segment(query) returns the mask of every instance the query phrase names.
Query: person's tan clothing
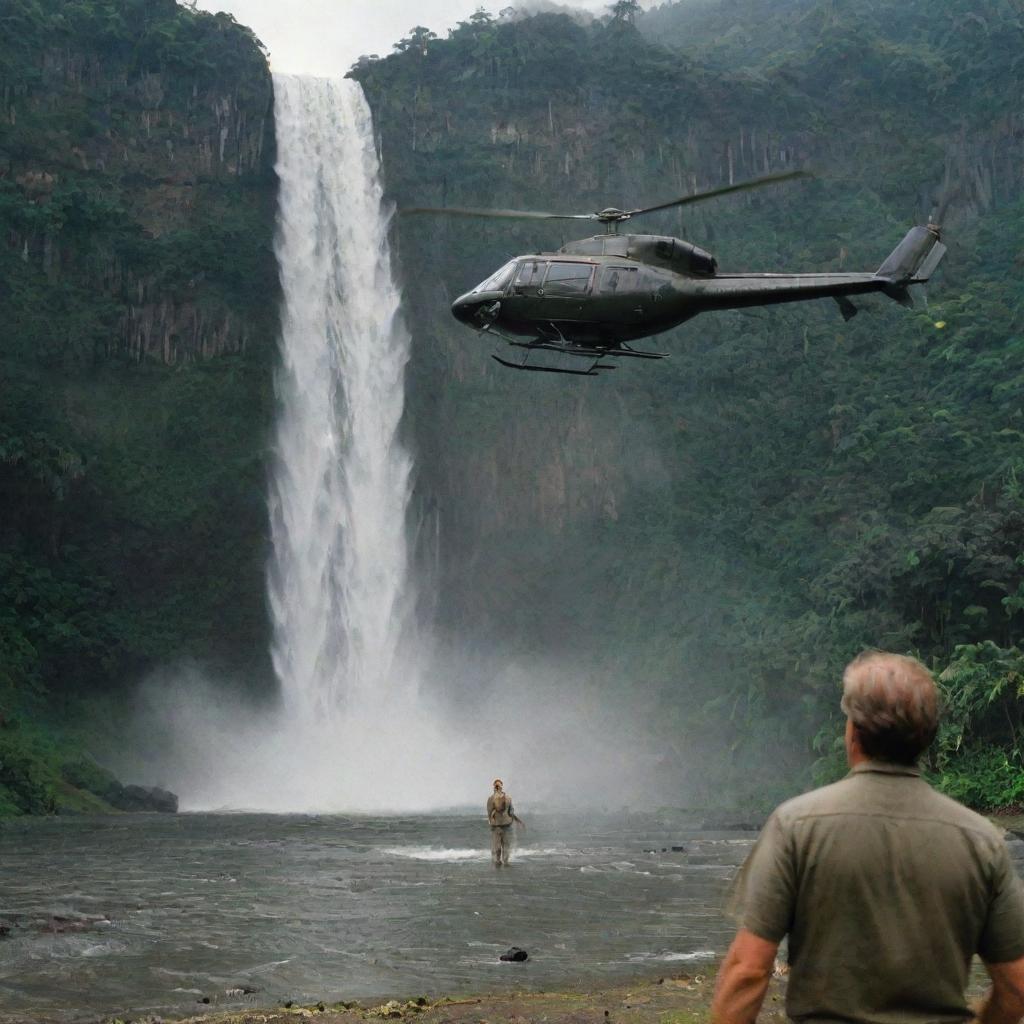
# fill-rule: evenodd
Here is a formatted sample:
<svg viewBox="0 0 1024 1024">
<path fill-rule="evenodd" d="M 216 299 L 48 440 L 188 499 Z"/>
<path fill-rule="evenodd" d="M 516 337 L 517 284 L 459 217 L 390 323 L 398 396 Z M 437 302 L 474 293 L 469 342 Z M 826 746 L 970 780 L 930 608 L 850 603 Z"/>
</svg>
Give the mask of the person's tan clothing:
<svg viewBox="0 0 1024 1024">
<path fill-rule="evenodd" d="M 772 814 L 739 875 L 735 895 L 740 926 L 771 943 L 789 935 L 788 1017 L 798 1021 L 853 1021 L 871 1024 L 932 1024 L 970 1020 L 964 996 L 970 961 L 975 952 L 990 962 L 1008 962 L 1024 956 L 1024 890 L 999 831 L 984 818 L 932 789 L 914 768 L 868 761 L 859 765 L 842 781 L 788 801 Z"/>
<path fill-rule="evenodd" d="M 491 846 L 492 860 L 495 865 L 507 865 L 511 854 L 512 838 L 512 827 L 515 817 L 511 798 L 503 791 L 495 791 L 487 800 L 486 808 L 488 820 L 491 830 Z"/>
<path fill-rule="evenodd" d="M 492 860 L 495 865 L 507 866 L 510 859 L 512 847 L 512 826 L 491 826 L 491 848 Z"/>
<path fill-rule="evenodd" d="M 489 824 L 493 826 L 507 826 L 512 825 L 515 819 L 511 798 L 505 792 L 495 792 L 488 798 L 486 807 Z"/>
</svg>

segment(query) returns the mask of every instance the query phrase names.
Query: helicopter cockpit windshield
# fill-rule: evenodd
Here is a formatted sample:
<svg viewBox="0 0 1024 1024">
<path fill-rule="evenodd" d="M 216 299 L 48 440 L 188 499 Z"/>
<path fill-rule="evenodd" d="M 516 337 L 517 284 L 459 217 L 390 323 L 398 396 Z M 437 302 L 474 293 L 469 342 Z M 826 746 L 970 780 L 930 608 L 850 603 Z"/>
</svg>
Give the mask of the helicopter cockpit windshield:
<svg viewBox="0 0 1024 1024">
<path fill-rule="evenodd" d="M 511 279 L 514 273 L 516 265 L 516 261 L 512 260 L 481 283 L 472 290 L 473 293 L 496 291 L 504 291 Z"/>
</svg>

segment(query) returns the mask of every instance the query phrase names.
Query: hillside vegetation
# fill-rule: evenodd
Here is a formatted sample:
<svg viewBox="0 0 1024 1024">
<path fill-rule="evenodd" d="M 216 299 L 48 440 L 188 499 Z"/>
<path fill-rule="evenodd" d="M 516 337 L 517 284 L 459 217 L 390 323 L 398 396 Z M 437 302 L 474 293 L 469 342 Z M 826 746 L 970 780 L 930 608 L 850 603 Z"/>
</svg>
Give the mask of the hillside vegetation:
<svg viewBox="0 0 1024 1024">
<path fill-rule="evenodd" d="M 515 253 L 557 248 L 564 229 L 511 222 L 399 221 L 402 264 L 417 331 L 412 390 L 424 496 L 441 522 L 442 620 L 453 646 L 470 646 L 487 665 L 514 658 L 572 666 L 596 691 L 617 695 L 650 721 L 666 760 L 692 800 L 766 800 L 839 770 L 838 678 L 845 661 L 868 645 L 916 653 L 936 669 L 947 695 L 947 723 L 929 768 L 946 790 L 979 806 L 1012 805 L 1024 796 L 1021 737 L 1024 684 L 1024 455 L 1022 117 L 1020 11 L 1002 0 L 934 4 L 883 0 L 696 0 L 586 26 L 554 14 L 518 20 L 478 13 L 441 41 L 414 30 L 394 55 L 356 67 L 377 116 L 389 188 L 399 206 L 450 203 L 575 211 L 663 200 L 698 188 L 794 166 L 814 167 L 815 182 L 646 220 L 644 229 L 679 234 L 716 251 L 725 270 L 875 268 L 911 224 L 943 202 L 950 252 L 943 271 L 913 312 L 873 299 L 847 324 L 831 302 L 702 317 L 659 341 L 673 358 L 581 382 L 510 375 L 490 363 L 487 343 L 450 321 L 445 303 Z"/>
<path fill-rule="evenodd" d="M 490 362 L 490 345 L 453 321 L 447 304 L 515 254 L 557 247 L 574 235 L 536 224 L 397 219 L 394 245 L 414 337 L 406 434 L 418 457 L 415 511 L 426 594 L 436 594 L 437 686 L 467 707 L 500 699 L 514 743 L 516 692 L 509 671 L 578 683 L 595 707 L 641 722 L 675 804 L 765 803 L 840 771 L 838 678 L 845 661 L 867 645 L 917 653 L 940 674 L 948 717 L 928 770 L 949 793 L 986 809 L 1024 802 L 1024 142 L 1022 13 L 1012 0 L 690 0 L 638 15 L 627 1 L 589 25 L 558 14 L 472 13 L 444 40 L 416 26 L 386 59 L 363 59 L 354 70 L 374 108 L 389 194 L 399 206 L 453 203 L 577 211 L 661 201 L 705 187 L 799 166 L 816 170 L 814 181 L 649 218 L 644 229 L 685 237 L 715 252 L 724 270 L 873 269 L 939 198 L 950 255 L 913 311 L 873 298 L 847 323 L 830 302 L 704 316 L 656 342 L 672 359 L 584 381 L 511 374 Z M 259 41 L 230 18 L 154 0 L 7 0 L 0 12 L 0 543 L 0 814 L 109 808 L 118 786 L 99 765 L 138 684 L 160 665 L 196 662 L 258 699 L 271 692 L 264 593 L 266 441 L 270 418 L 278 294 L 272 250 L 275 186 L 271 80 Z"/>
<path fill-rule="evenodd" d="M 105 752 L 96 730 L 117 720 L 134 688 L 156 664 L 197 657 L 265 680 L 263 453 L 274 351 L 276 275 L 271 246 L 274 207 L 272 93 L 264 56 L 254 36 L 227 17 L 190 12 L 169 0 L 6 0 L 0 11 L 0 378 L 0 813 L 101 806 L 112 780 L 89 757 Z"/>
</svg>

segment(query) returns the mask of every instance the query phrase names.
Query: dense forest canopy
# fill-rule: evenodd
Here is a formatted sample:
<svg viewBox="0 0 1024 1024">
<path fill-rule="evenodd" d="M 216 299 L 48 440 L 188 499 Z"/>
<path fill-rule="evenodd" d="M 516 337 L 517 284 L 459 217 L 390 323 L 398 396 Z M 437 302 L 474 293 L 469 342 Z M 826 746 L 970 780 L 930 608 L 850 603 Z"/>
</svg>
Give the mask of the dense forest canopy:
<svg viewBox="0 0 1024 1024">
<path fill-rule="evenodd" d="M 101 804 L 81 790 L 106 793 L 111 779 L 93 763 L 120 740 L 100 730 L 117 718 L 133 688 L 156 663 L 200 658 L 266 686 L 264 456 L 276 327 L 276 273 L 271 248 L 274 207 L 272 92 L 264 55 L 253 35 L 226 15 L 203 15 L 166 0 L 6 0 L 0 12 L 0 314 L 4 326 L 0 357 L 0 812 Z"/>
<path fill-rule="evenodd" d="M 471 8 L 446 39 L 415 25 L 386 58 L 363 57 L 353 70 L 374 107 L 389 194 L 399 206 L 455 204 L 578 209 L 652 202 L 776 170 L 812 166 L 814 182 L 651 218 L 649 228 L 709 247 L 726 270 L 872 269 L 941 198 L 950 251 L 940 277 L 912 311 L 869 300 L 849 323 L 828 303 L 706 316 L 660 340 L 672 359 L 578 386 L 499 372 L 484 343 L 451 320 L 447 301 L 518 253 L 556 247 L 573 235 L 534 225 L 395 221 L 395 249 L 414 337 L 406 434 L 417 455 L 416 534 L 441 538 L 422 568 L 435 572 L 438 646 L 474 663 L 465 700 L 485 700 L 505 664 L 571 670 L 596 696 L 643 719 L 683 802 L 768 801 L 839 770 L 837 680 L 844 662 L 867 645 L 917 653 L 938 672 L 947 699 L 947 722 L 928 768 L 947 791 L 984 808 L 1024 801 L 1021 730 L 1024 725 L 1024 130 L 1021 11 L 1008 0 L 687 0 L 643 12 L 626 0 L 597 20 Z M 264 592 L 267 444 L 277 323 L 271 82 L 260 42 L 226 15 L 206 15 L 165 0 L 7 0 L 0 12 L 0 659 L 0 814 L 100 806 L 111 780 L 97 765 L 132 691 L 156 666 L 192 660 L 259 698 L 271 691 Z"/>
<path fill-rule="evenodd" d="M 948 790 L 977 804 L 1013 804 L 1024 792 L 1020 757 L 1024 524 L 1022 500 L 1021 171 L 1020 47 L 1021 12 L 1001 0 L 934 5 L 883 0 L 695 0 L 585 24 L 551 13 L 526 19 L 477 13 L 448 36 L 354 68 L 376 111 L 390 188 L 399 206 L 425 202 L 574 210 L 662 200 L 692 189 L 794 166 L 815 167 L 819 179 L 804 188 L 722 202 L 651 226 L 712 248 L 727 270 L 874 268 L 906 226 L 943 204 L 951 252 L 942 277 L 912 313 L 871 303 L 847 325 L 826 305 L 703 317 L 666 339 L 669 364 L 618 371 L 616 382 L 575 390 L 507 378 L 487 364 L 485 346 L 449 326 L 439 293 L 456 294 L 512 254 L 557 247 L 565 238 L 532 226 L 400 223 L 403 265 L 421 333 L 411 392 L 428 452 L 423 467 L 449 516 L 448 585 L 456 600 L 444 612 L 452 635 L 480 634 L 508 655 L 537 644 L 591 673 L 595 686 L 623 690 L 656 721 L 670 764 L 706 764 L 705 798 L 725 784 L 747 799 L 798 786 L 815 750 L 819 778 L 838 770 L 837 676 L 846 660 L 867 645 L 917 653 L 936 669 L 947 692 L 949 717 L 930 767 Z M 468 490 L 479 496 L 475 516 L 453 497 Z"/>
</svg>

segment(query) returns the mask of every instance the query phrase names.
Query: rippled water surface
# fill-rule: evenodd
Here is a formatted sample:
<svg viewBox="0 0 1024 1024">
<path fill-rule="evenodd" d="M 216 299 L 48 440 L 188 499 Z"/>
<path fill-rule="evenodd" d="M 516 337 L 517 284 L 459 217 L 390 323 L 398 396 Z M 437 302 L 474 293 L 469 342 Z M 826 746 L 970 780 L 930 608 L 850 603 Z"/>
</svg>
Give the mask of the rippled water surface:
<svg viewBox="0 0 1024 1024">
<path fill-rule="evenodd" d="M 488 862 L 488 830 L 478 817 L 364 818 L 199 814 L 29 821 L 0 825 L 0 925 L 11 930 L 0 942 L 0 1010 L 73 1020 L 107 1015 L 191 1013 L 205 996 L 216 1007 L 267 1005 L 289 1000 L 430 996 L 456 991 L 563 986 L 657 971 L 658 964 L 705 958 L 726 945 L 731 930 L 721 908 L 728 881 L 752 843 L 752 833 L 710 833 L 645 818 L 577 820 L 534 816 L 509 869 L 496 871 Z M 530 962 L 512 966 L 497 959 L 512 944 L 530 950 Z"/>
</svg>

